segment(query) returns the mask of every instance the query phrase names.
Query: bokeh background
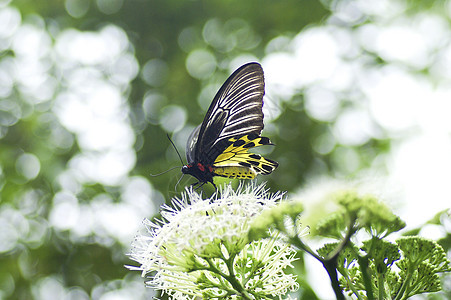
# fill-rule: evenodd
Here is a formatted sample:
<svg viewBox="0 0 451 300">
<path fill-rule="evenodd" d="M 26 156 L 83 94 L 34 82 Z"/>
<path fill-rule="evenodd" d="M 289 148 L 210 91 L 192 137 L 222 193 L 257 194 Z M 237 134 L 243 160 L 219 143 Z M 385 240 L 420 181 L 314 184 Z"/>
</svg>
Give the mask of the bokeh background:
<svg viewBox="0 0 451 300">
<path fill-rule="evenodd" d="M 310 0 L 183 1 L 179 0 L 0 0 L 0 299 L 150 299 L 159 295 L 145 287 L 139 273 L 126 270 L 124 265 L 133 263 L 126 255 L 143 219 L 157 215 L 160 205 L 178 194 L 195 180 L 186 177 L 176 186 L 181 174 L 178 169 L 156 177 L 149 176 L 182 165 L 165 134 L 170 135 L 184 158 L 185 142 L 192 129 L 200 123 L 216 91 L 233 70 L 246 62 L 259 61 L 264 68 L 266 80 L 264 132 L 277 146 L 261 150 L 270 158 L 279 162 L 280 166 L 272 175 L 262 178 L 272 191 L 288 191 L 288 197 L 316 194 L 338 182 L 354 181 L 361 185 L 371 185 L 414 230 L 451 204 L 451 1 L 395 0 Z M 332 297 L 326 283 L 301 274 L 303 288 L 297 296 L 312 299 L 311 285 L 319 298 Z M 443 245 L 449 248 L 450 223 L 442 219 L 439 229 L 426 226 L 419 233 L 432 238 L 444 238 Z"/>
</svg>

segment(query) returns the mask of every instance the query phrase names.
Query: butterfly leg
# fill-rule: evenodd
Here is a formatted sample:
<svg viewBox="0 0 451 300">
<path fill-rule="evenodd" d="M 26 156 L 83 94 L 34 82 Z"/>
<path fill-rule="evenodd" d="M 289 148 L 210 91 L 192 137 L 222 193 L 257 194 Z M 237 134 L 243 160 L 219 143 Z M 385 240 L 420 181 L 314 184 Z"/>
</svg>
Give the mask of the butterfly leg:
<svg viewBox="0 0 451 300">
<path fill-rule="evenodd" d="M 217 187 L 213 182 L 212 180 L 211 183 L 215 189 L 216 192 L 218 189 Z"/>
<path fill-rule="evenodd" d="M 203 187 L 203 185 L 207 182 L 201 182 L 203 183 L 197 182 L 196 185 L 198 184 L 200 185 L 195 188 L 196 192 L 199 188 Z"/>
</svg>

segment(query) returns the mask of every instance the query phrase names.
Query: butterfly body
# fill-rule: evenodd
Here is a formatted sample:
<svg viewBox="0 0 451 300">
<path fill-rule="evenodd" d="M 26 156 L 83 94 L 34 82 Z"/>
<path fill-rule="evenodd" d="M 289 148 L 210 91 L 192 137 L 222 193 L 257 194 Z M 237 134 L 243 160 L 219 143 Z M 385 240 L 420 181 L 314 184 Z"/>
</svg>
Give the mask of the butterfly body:
<svg viewBox="0 0 451 300">
<path fill-rule="evenodd" d="M 196 164 L 189 164 L 182 167 L 182 173 L 184 174 L 188 174 L 194 177 L 198 180 L 199 183 L 204 183 L 209 182 L 213 184 L 214 186 L 213 180 L 213 176 L 215 176 L 212 166 L 208 165 L 208 166 L 198 163 Z"/>
<path fill-rule="evenodd" d="M 263 71 L 259 63 L 248 63 L 236 70 L 224 83 L 214 98 L 201 125 L 195 128 L 189 137 L 186 148 L 186 153 L 188 164 L 182 167 L 182 172 L 193 176 L 198 180 L 197 184 L 213 183 L 214 176 L 242 179 L 253 179 L 258 174 L 268 175 L 278 166 L 277 162 L 264 158 L 260 155 L 248 152 L 252 148 L 264 145 L 272 145 L 268 137 L 261 137 L 260 134 L 263 128 L 263 114 L 262 110 L 264 90 L 264 82 Z"/>
</svg>

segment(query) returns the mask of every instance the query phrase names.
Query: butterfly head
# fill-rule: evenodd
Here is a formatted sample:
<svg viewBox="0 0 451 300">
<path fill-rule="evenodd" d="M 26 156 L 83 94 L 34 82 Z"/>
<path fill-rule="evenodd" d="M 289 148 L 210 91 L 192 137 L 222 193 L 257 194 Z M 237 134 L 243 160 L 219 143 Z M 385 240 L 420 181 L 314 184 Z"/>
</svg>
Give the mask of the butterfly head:
<svg viewBox="0 0 451 300">
<path fill-rule="evenodd" d="M 184 165 L 181 170 L 183 174 L 187 174 L 192 176 L 194 177 L 202 183 L 210 182 L 213 183 L 213 168 L 210 166 L 206 166 L 200 163 L 196 163 L 198 164 L 192 164 Z"/>
</svg>

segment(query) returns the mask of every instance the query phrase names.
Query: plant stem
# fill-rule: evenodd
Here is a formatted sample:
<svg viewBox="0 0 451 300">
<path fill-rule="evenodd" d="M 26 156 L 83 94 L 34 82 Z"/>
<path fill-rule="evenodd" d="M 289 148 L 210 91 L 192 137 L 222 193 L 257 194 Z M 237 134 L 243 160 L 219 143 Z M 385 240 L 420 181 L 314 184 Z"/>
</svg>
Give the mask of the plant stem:
<svg viewBox="0 0 451 300">
<path fill-rule="evenodd" d="M 410 269 L 405 272 L 407 274 L 403 281 L 403 282 L 396 295 L 394 298 L 396 300 L 405 299 L 406 297 L 405 298 L 406 291 L 408 286 L 410 286 L 410 281 L 412 277 L 413 272 L 414 271 L 409 268 Z"/>
<path fill-rule="evenodd" d="M 343 300 L 345 299 L 341 289 L 339 285 L 338 279 L 337 268 L 337 260 L 338 256 L 336 256 L 331 259 L 326 260 L 317 254 L 309 247 L 305 244 L 299 239 L 295 238 L 290 238 L 290 243 L 295 246 L 309 254 L 322 263 L 326 270 L 331 281 L 331 284 L 337 299 L 339 300 Z"/>
<path fill-rule="evenodd" d="M 378 288 L 379 292 L 378 295 L 378 299 L 385 299 L 385 284 L 384 286 L 385 281 L 384 274 L 380 273 L 378 275 L 378 281 L 377 279 L 378 284 Z"/>
<path fill-rule="evenodd" d="M 252 299 L 241 283 L 237 280 L 234 272 L 233 265 L 235 257 L 235 255 L 232 255 L 226 260 L 225 261 L 229 272 L 229 276 L 225 277 L 230 283 L 234 288 L 242 297 L 244 299 Z"/>
<path fill-rule="evenodd" d="M 341 242 L 336 248 L 333 252 L 330 253 L 326 259 L 327 260 L 337 259 L 340 253 L 346 246 L 349 242 L 351 237 L 357 230 L 357 228 L 353 225 L 355 222 L 355 220 L 352 220 L 348 226 L 348 230 L 346 234 L 346 235 Z"/>
<path fill-rule="evenodd" d="M 373 292 L 371 279 L 369 273 L 369 268 L 368 259 L 366 256 L 362 256 L 358 255 L 357 257 L 360 268 L 366 291 L 367 291 L 367 299 L 369 300 L 373 300 L 374 298 Z"/>
<path fill-rule="evenodd" d="M 352 282 L 352 279 L 350 278 L 348 273 L 347 272 L 344 274 L 342 274 L 346 279 L 348 282 L 349 287 L 352 292 L 354 293 L 355 297 L 359 300 L 363 300 L 361 296 L 358 292 L 358 291 L 355 286 Z"/>
<path fill-rule="evenodd" d="M 219 275 L 229 282 L 237 293 L 245 300 L 250 300 L 252 299 L 248 293 L 242 285 L 236 278 L 233 269 L 233 265 L 234 257 L 236 256 L 233 256 L 228 259 L 224 260 L 227 266 L 229 273 L 229 275 L 226 274 L 218 269 L 210 259 L 206 259 L 210 267 L 209 270 Z"/>
<path fill-rule="evenodd" d="M 337 300 L 343 300 L 345 299 L 340 286 L 339 286 L 337 270 L 337 258 L 330 260 L 321 260 L 321 261 L 327 272 L 331 281 L 331 284 L 335 294 Z"/>
</svg>

